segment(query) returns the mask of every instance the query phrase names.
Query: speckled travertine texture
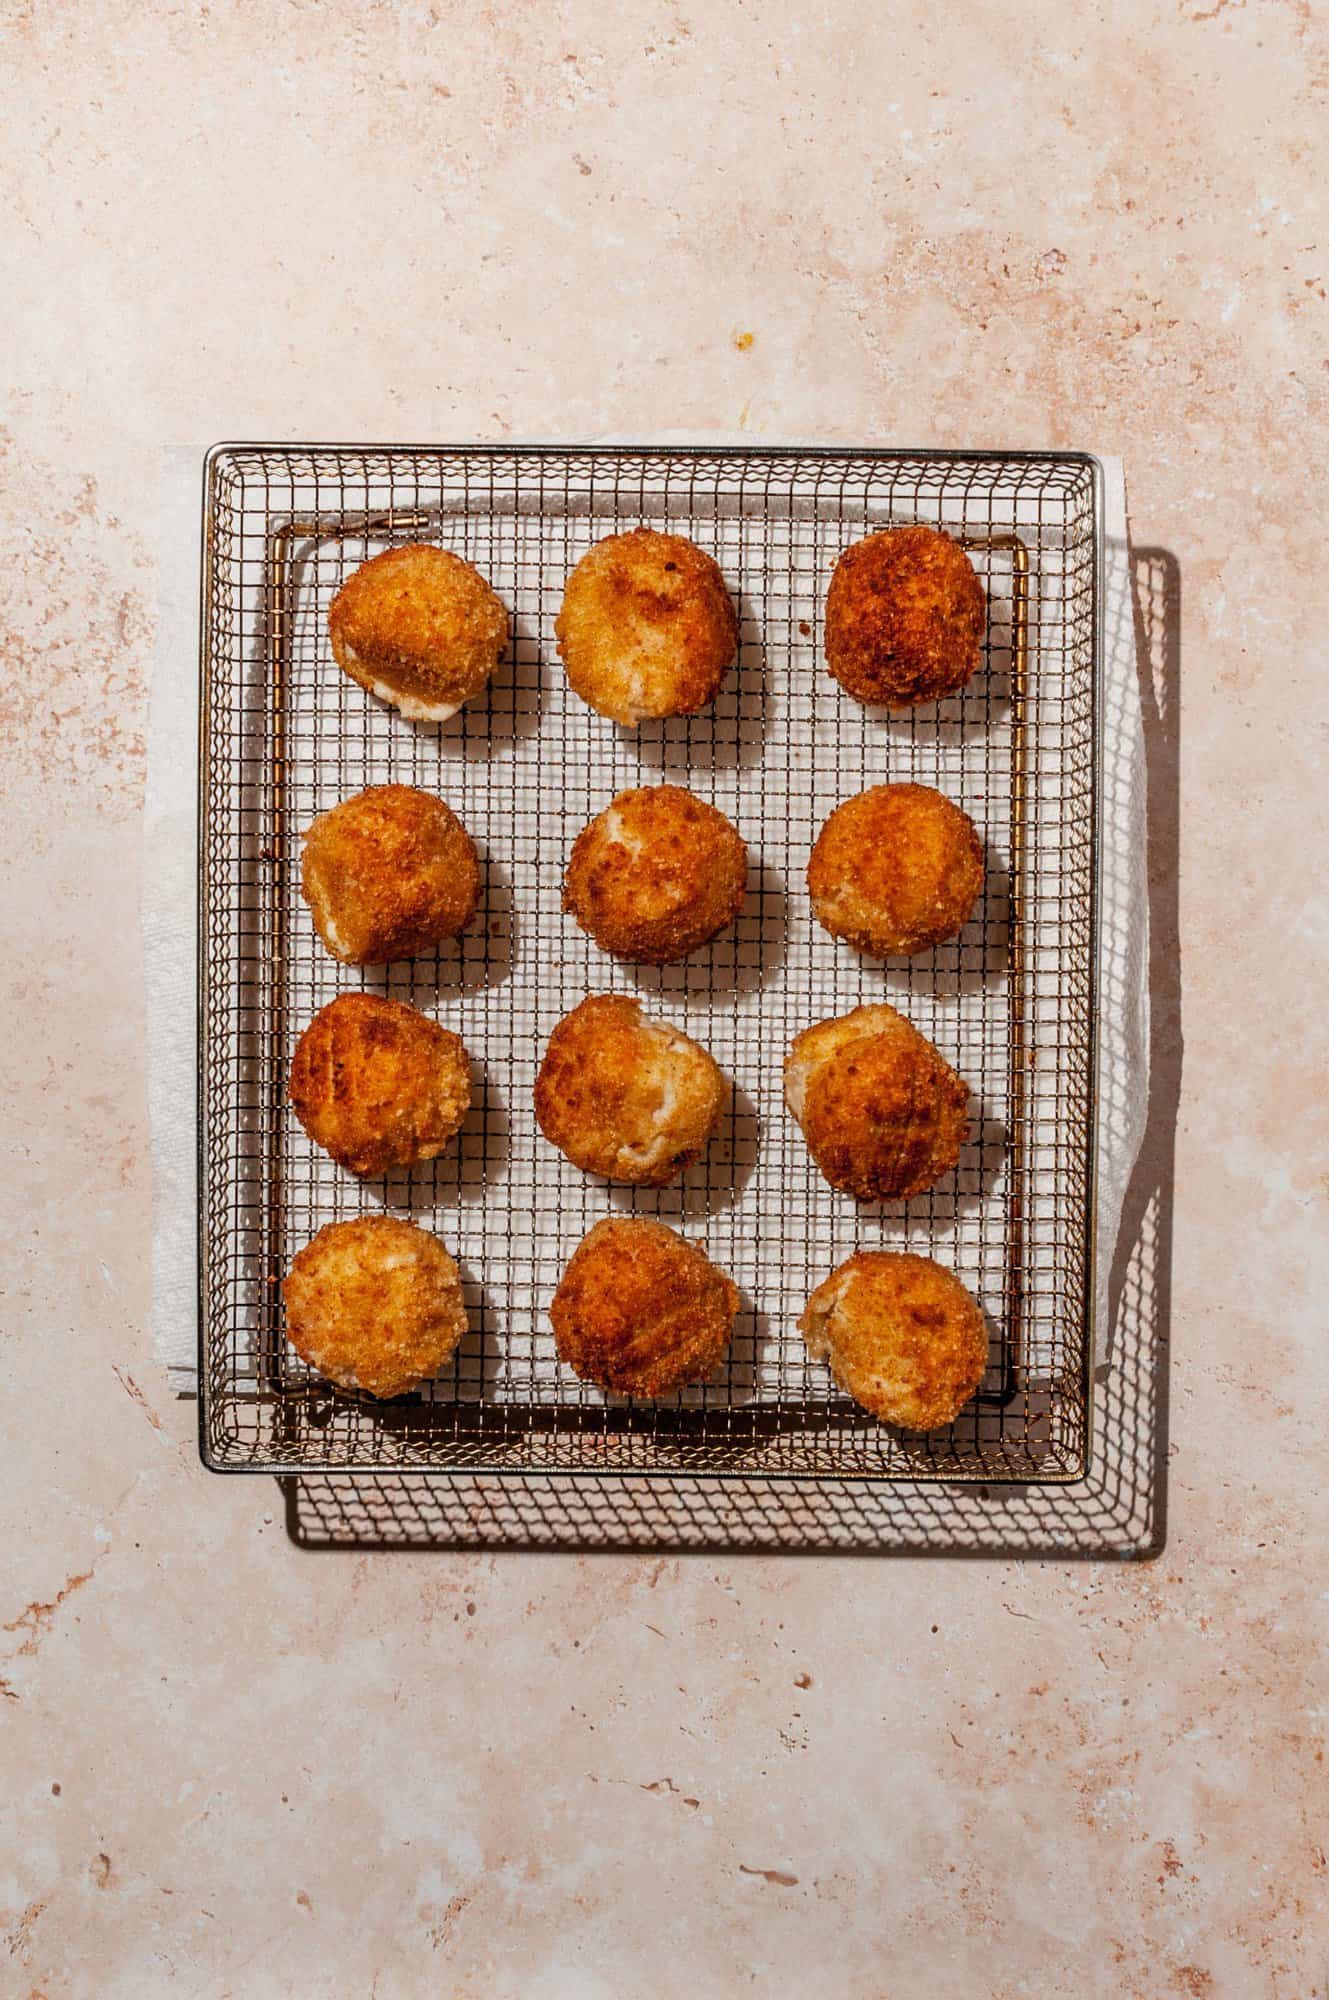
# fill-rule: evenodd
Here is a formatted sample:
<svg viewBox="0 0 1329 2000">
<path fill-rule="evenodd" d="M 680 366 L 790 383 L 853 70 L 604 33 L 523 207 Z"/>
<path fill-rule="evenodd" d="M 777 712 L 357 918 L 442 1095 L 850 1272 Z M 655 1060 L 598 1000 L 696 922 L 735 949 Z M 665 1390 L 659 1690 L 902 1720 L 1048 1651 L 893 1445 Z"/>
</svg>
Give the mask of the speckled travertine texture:
<svg viewBox="0 0 1329 2000">
<path fill-rule="evenodd" d="M 1072 7 L 1014 0 L 978 7 L 705 5 L 9 4 L 2 20 L 5 426 L 0 452 L 0 753 L 6 814 L 3 1314 L 5 1556 L 0 1564 L 0 1989 L 19 1996 L 445 1996 L 620 2000 L 651 1995 L 1300 2000 L 1329 1993 L 1324 1764 L 1326 1282 L 1329 1268 L 1326 580 L 1326 18 L 1298 0 Z M 668 426 L 904 442 L 1096 445 L 1126 457 L 1137 541 L 1171 551 L 1181 576 L 1179 936 L 1185 1047 L 1176 1153 L 1168 1546 L 1151 1565 L 311 1552 L 289 1542 L 272 1485 L 209 1480 L 147 1352 L 148 1185 L 137 876 L 159 468 L 164 447 L 221 436 L 482 438 L 648 432 Z M 1169 1076 L 1180 1050 L 1167 924 L 1157 998 Z M 1163 911 L 1177 807 L 1154 799 Z"/>
</svg>

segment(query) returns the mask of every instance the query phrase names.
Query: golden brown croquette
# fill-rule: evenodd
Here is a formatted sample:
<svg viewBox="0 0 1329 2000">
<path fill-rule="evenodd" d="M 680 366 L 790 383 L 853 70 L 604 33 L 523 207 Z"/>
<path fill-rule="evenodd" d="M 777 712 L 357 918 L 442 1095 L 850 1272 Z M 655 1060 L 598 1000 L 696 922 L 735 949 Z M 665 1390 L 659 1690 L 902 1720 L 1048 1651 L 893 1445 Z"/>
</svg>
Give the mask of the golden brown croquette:
<svg viewBox="0 0 1329 2000">
<path fill-rule="evenodd" d="M 291 1065 L 288 1096 L 304 1130 L 342 1166 L 356 1175 L 375 1176 L 437 1157 L 461 1127 L 470 1105 L 470 1065 L 462 1039 L 404 1003 L 370 993 L 345 993 L 314 1016 L 299 1039 Z"/>
<path fill-rule="evenodd" d="M 785 1102 L 801 1127 L 814 1160 L 831 1186 L 866 1201 L 904 1198 L 923 1192 L 956 1166 L 966 1133 L 968 1088 L 928 1039 L 890 1005 L 861 1006 L 844 1016 L 824 1020 L 795 1036 L 785 1063 Z"/>
<path fill-rule="evenodd" d="M 913 525 L 872 534 L 846 548 L 835 566 L 826 601 L 824 643 L 829 672 L 851 696 L 863 703 L 909 706 L 954 694 L 967 683 L 978 665 L 985 618 L 985 593 L 968 555 L 952 537 L 927 527 Z"/>
<path fill-rule="evenodd" d="M 917 784 L 897 783 L 873 787 L 843 802 L 827 819 L 814 846 L 806 873 L 814 915 L 828 932 L 877 957 L 917 953 L 958 934 L 970 917 L 984 881 L 983 847 L 970 817 L 935 789 Z"/>
<path fill-rule="evenodd" d="M 737 650 L 738 621 L 722 575 L 713 557 L 684 537 L 643 527 L 600 540 L 583 556 L 569 576 L 555 631 L 570 685 L 589 706 L 618 723 L 632 726 L 645 719 L 695 713 L 713 700 Z"/>
<path fill-rule="evenodd" d="M 288 1340 L 310 1367 L 342 1388 L 363 1390 L 381 1399 L 403 1395 L 436 1375 L 458 1345 L 467 1325 L 459 1271 L 455 1261 L 434 1236 L 412 1223 L 381 1214 L 328 1225 L 295 1256 L 282 1288 Z"/>
<path fill-rule="evenodd" d="M 677 786 L 661 785 L 623 792 L 576 837 L 564 883 L 564 907 L 604 950 L 621 959 L 650 963 L 671 963 L 700 948 L 731 922 L 741 909 L 746 889 L 747 851 L 741 836 L 719 810 Z"/>
<path fill-rule="evenodd" d="M 409 544 L 382 552 L 357 568 L 334 597 L 327 616 L 334 660 L 354 681 L 413 721 L 444 721 L 485 688 L 506 643 L 509 620 L 503 604 L 478 569 L 451 551 L 426 544 Z"/>
<path fill-rule="evenodd" d="M 321 940 L 334 958 L 351 965 L 378 964 L 418 956 L 459 933 L 473 918 L 480 893 L 480 873 L 474 845 L 458 818 L 441 799 L 408 786 L 388 785 L 369 788 L 319 816 L 303 834 L 301 887 Z"/>
<path fill-rule="evenodd" d="M 724 1103 L 725 1089 L 720 1071 L 708 1052 L 680 1031 L 647 1016 L 636 1001 L 613 993 L 589 996 L 557 1025 L 550 1038 L 535 1088 L 535 1113 L 544 1136 L 583 1171 L 641 1185 L 662 1186 L 677 1178 L 705 1147 Z"/>
<path fill-rule="evenodd" d="M 559 1355 L 581 1378 L 619 1393 L 657 1398 L 711 1375 L 727 1351 L 740 1298 L 736 1288 L 702 1251 L 659 1222 L 645 1218 L 614 1218 L 601 1221 L 589 1232 L 571 1258 L 551 1302 L 550 1313 Z"/>
<path fill-rule="evenodd" d="M 987 1335 L 982 1311 L 961 1282 L 949 1271 L 929 1258 L 907 1253 L 859 1252 L 840 1265 L 813 1293 L 799 1323 L 812 1358 L 827 1362 L 837 1382 L 855 1401 L 883 1421 L 924 1433 L 951 1423 L 980 1385 L 987 1363 Z"/>
</svg>

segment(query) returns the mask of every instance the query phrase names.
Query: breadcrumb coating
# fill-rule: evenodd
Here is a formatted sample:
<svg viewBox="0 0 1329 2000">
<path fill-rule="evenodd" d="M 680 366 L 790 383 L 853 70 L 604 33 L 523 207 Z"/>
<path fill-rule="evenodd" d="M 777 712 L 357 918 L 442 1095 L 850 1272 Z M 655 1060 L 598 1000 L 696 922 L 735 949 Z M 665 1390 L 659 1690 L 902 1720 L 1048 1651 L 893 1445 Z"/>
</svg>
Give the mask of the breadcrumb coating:
<svg viewBox="0 0 1329 2000">
<path fill-rule="evenodd" d="M 863 951 L 880 957 L 921 952 L 957 934 L 969 920 L 984 882 L 983 846 L 970 817 L 935 789 L 910 782 L 873 787 L 843 802 L 826 820 L 812 852 L 806 873 L 814 915 L 827 931 Z"/>
<path fill-rule="evenodd" d="M 404 1003 L 371 993 L 350 993 L 339 996 L 315 1016 L 299 1039 L 291 1065 L 288 1096 L 305 1132 L 343 1167 L 359 1176 L 376 1176 L 434 1158 L 443 1151 L 465 1120 L 471 1097 L 470 1063 L 462 1039 Z"/>
<path fill-rule="evenodd" d="M 956 1166 L 966 1133 L 968 1088 L 930 1041 L 894 1008 L 882 1004 L 859 1007 L 846 1015 L 822 1021 L 796 1035 L 785 1061 L 786 1104 L 800 1125 L 813 1158 L 830 1185 L 861 1200 L 901 1199 L 923 1192 Z"/>
<path fill-rule="evenodd" d="M 661 1397 L 710 1375 L 720 1363 L 729 1345 L 740 1296 L 731 1281 L 696 1247 L 659 1222 L 645 1218 L 609 1218 L 598 1223 L 583 1240 L 566 1267 L 549 1309 L 559 1355 L 581 1378 L 611 1390 L 640 1397 Z"/>
<path fill-rule="evenodd" d="M 721 572 L 711 556 L 684 537 L 643 527 L 603 539 L 582 557 L 568 579 L 554 630 L 571 687 L 590 707 L 629 727 L 645 719 L 695 713 L 713 700 L 738 648 L 738 620 Z"/>
<path fill-rule="evenodd" d="M 661 1186 L 678 1178 L 705 1147 L 724 1103 L 725 1089 L 720 1070 L 706 1050 L 679 1030 L 647 1016 L 636 1001 L 617 994 L 591 995 L 559 1023 L 549 1041 L 535 1088 L 535 1110 L 543 1135 L 583 1171 L 640 1185 Z"/>
<path fill-rule="evenodd" d="M 436 1375 L 457 1347 L 467 1325 L 458 1265 L 436 1237 L 412 1223 L 379 1214 L 327 1225 L 296 1255 L 282 1287 L 288 1340 L 309 1366 L 340 1387 L 363 1390 L 381 1399 L 404 1395 Z"/>
<path fill-rule="evenodd" d="M 908 1253 L 856 1252 L 813 1292 L 799 1324 L 811 1357 L 827 1362 L 838 1384 L 863 1407 L 883 1421 L 923 1433 L 950 1424 L 979 1387 L 987 1364 L 987 1335 L 983 1312 L 957 1277 L 932 1259 Z"/>
<path fill-rule="evenodd" d="M 677 786 L 661 785 L 622 792 L 580 832 L 573 846 L 565 878 L 563 906 L 605 951 L 630 962 L 667 963 L 682 959 L 705 944 L 737 916 L 746 895 L 747 849 L 736 829 L 716 808 Z"/>
<path fill-rule="evenodd" d="M 985 619 L 985 591 L 966 552 L 952 537 L 927 527 L 911 526 L 871 534 L 845 549 L 836 564 L 825 605 L 824 647 L 829 672 L 851 696 L 864 703 L 907 706 L 938 699 L 962 689 L 978 666 Z"/>
<path fill-rule="evenodd" d="M 374 786 L 344 801 L 316 819 L 302 836 L 301 889 L 323 944 L 339 962 L 355 965 L 379 964 L 419 956 L 462 931 L 474 917 L 480 893 L 480 872 L 474 844 L 458 818 L 442 800 L 409 786 Z"/>
<path fill-rule="evenodd" d="M 507 641 L 507 610 L 480 571 L 452 551 L 425 544 L 408 544 L 382 552 L 357 568 L 334 597 L 327 616 L 334 660 L 354 681 L 413 720 L 443 721 L 485 688 Z"/>
</svg>

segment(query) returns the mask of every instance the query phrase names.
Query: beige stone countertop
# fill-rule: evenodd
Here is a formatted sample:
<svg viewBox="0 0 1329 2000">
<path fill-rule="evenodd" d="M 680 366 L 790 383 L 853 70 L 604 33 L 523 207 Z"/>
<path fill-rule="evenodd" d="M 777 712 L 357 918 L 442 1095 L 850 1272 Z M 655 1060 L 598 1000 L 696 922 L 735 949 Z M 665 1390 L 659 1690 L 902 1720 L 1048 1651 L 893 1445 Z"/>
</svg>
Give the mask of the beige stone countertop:
<svg viewBox="0 0 1329 2000">
<path fill-rule="evenodd" d="M 0 9 L 4 378 L 0 464 L 0 784 L 5 816 L 0 1332 L 5 1530 L 0 1570 L 0 1992 L 26 2000 L 160 1995 L 615 2000 L 662 1994 L 946 2000 L 1309 2000 L 1329 1993 L 1324 1742 L 1329 1248 L 1327 372 L 1326 13 L 1305 0 L 1120 0 L 1113 7 L 998 0 L 980 8 L 750 0 L 135 4 L 9 0 Z M 310 1549 L 290 1538 L 274 1483 L 210 1478 L 197 1462 L 193 1405 L 172 1401 L 149 1353 L 149 1179 L 138 909 L 146 695 L 155 626 L 158 479 L 166 449 L 218 437 L 511 439 L 683 429 L 903 443 L 1089 446 L 1123 455 L 1137 544 L 1159 554 L 1171 619 L 1151 737 L 1157 1051 L 1177 1110 L 1160 1127 L 1156 1251 L 1171 1349 L 1159 1348 L 1157 1554 L 1139 1563 Z"/>
</svg>

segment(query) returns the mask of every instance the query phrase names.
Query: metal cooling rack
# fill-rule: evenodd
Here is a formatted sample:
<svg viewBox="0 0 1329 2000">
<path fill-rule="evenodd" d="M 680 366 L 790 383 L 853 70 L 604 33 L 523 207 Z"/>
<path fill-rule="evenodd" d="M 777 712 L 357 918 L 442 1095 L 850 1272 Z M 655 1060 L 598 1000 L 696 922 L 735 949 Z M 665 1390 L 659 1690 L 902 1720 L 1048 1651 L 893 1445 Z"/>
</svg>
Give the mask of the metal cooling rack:
<svg viewBox="0 0 1329 2000">
<path fill-rule="evenodd" d="M 1097 729 L 1096 667 L 1102 524 L 1095 462 L 1082 455 L 775 449 L 320 447 L 232 444 L 209 453 L 204 480 L 200 844 L 200 1425 L 203 1459 L 217 1470 L 296 1472 L 392 1469 L 1047 1482 L 1082 1475 L 1089 1452 Z M 553 624 L 568 571 L 594 539 L 643 521 L 689 535 L 716 554 L 741 609 L 741 656 L 712 709 L 622 732 L 571 695 L 554 652 Z M 956 1175 L 913 1202 L 864 1207 L 826 1187 L 781 1102 L 781 1061 L 793 1033 L 814 1020 L 881 997 L 902 1008 L 971 1083 L 974 1128 Z M 735 1085 L 721 1133 L 674 1189 L 629 1190 L 585 1178 L 541 1139 L 531 1109 L 535 1072 L 553 1024 L 590 990 L 630 991 L 709 1047 Z M 471 1329 L 444 1377 L 419 1396 L 387 1404 L 333 1390 L 303 1365 L 283 1337 L 279 1283 L 295 1251 L 328 1221 L 384 1208 L 413 1216 L 440 1235 L 463 1265 Z M 713 1382 L 658 1405 L 604 1396 L 557 1363 L 546 1313 L 567 1257 L 594 1220 L 619 1210 L 656 1214 L 703 1243 L 745 1297 L 727 1367 Z M 286 1069 L 298 1032 L 337 991 L 363 984 L 408 1000 L 461 1032 L 477 1063 L 475 1106 L 453 1150 L 411 1174 L 362 1185 L 311 1146 L 285 1104 Z M 428 958 L 361 975 L 323 953 L 298 893 L 299 832 L 342 796 L 391 780 L 444 795 L 475 835 L 485 869 L 483 910 L 467 935 Z M 734 819 L 752 851 L 750 897 L 735 927 L 680 966 L 627 968 L 604 956 L 560 911 L 561 874 L 575 832 L 622 786 L 666 779 L 688 785 Z M 987 1309 L 991 1363 L 979 1396 L 948 1432 L 906 1437 L 866 1417 L 807 1356 L 795 1323 L 813 1286 L 856 1247 L 909 1245 L 952 1265 Z M 917 520 L 961 534 L 988 586 L 984 665 L 958 699 L 900 716 L 865 711 L 829 681 L 819 654 L 824 591 L 840 548 L 874 527 Z M 889 776 L 939 784 L 985 833 L 990 867 L 980 908 L 960 938 L 918 958 L 879 966 L 834 943 L 810 918 L 803 870 L 818 827 L 842 797 Z M 330 660 L 325 610 L 347 573 L 382 546 L 433 539 L 476 562 L 511 610 L 514 636 L 488 694 L 441 727 L 413 726 L 368 698 Z"/>
</svg>

